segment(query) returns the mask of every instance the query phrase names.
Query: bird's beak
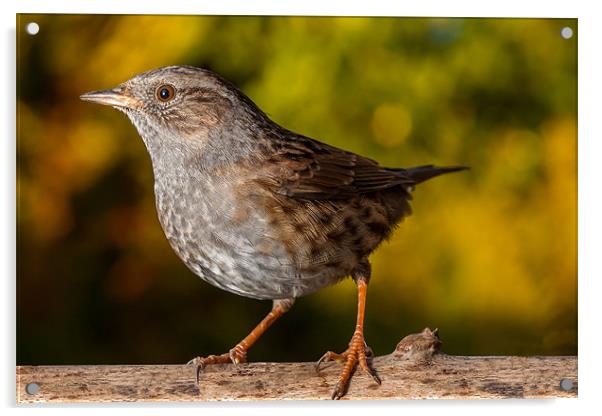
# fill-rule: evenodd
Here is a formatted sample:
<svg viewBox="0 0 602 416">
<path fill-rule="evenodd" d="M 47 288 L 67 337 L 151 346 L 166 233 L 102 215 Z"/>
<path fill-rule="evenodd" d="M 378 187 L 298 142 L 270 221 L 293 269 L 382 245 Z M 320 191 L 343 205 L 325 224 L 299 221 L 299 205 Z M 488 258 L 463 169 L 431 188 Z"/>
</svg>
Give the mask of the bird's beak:
<svg viewBox="0 0 602 416">
<path fill-rule="evenodd" d="M 125 108 L 132 109 L 141 108 L 141 102 L 130 94 L 128 92 L 125 88 L 119 87 L 120 88 L 96 91 L 84 94 L 80 96 L 80 99 L 104 105 L 107 105 L 119 108 Z"/>
</svg>

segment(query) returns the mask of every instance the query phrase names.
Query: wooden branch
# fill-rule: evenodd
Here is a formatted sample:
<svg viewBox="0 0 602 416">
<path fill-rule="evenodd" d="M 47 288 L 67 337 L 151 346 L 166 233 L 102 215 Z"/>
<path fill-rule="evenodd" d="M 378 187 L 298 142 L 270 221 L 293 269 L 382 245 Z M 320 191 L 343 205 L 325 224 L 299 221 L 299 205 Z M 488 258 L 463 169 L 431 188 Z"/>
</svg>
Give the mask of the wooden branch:
<svg viewBox="0 0 602 416">
<path fill-rule="evenodd" d="M 17 403 L 54 402 L 112 402 L 159 401 L 280 400 L 329 399 L 342 367 L 340 363 L 328 364 L 317 374 L 313 363 L 247 363 L 249 364 L 211 366 L 202 373 L 199 387 L 195 382 L 195 367 L 183 365 L 48 366 L 17 366 Z M 357 370 L 345 399 L 415 399 L 438 398 L 461 399 L 490 398 L 540 398 L 577 396 L 577 360 L 576 356 L 550 357 L 495 357 L 451 356 L 437 352 L 440 342 L 436 331 L 427 330 L 405 337 L 391 354 L 375 358 L 373 364 L 382 379 L 382 385 L 378 386 L 363 370 Z"/>
</svg>

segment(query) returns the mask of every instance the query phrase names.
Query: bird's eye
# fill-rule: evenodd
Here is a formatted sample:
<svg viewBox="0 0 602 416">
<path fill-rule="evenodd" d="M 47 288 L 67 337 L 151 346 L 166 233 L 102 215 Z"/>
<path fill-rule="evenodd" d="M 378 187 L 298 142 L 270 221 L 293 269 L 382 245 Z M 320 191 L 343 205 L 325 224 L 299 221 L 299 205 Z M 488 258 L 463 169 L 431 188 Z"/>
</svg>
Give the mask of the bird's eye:
<svg viewBox="0 0 602 416">
<path fill-rule="evenodd" d="M 173 86 L 169 85 L 165 84 L 167 85 L 162 85 L 156 89 L 156 96 L 159 101 L 163 102 L 167 102 L 173 99 L 175 95 L 175 90 Z"/>
</svg>

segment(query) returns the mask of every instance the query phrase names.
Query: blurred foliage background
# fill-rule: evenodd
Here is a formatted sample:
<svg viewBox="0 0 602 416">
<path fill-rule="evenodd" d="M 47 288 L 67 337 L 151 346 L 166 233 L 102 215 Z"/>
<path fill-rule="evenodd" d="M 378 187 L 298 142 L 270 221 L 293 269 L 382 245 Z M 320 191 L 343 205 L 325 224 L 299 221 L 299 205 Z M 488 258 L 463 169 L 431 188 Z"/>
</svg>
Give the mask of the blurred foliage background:
<svg viewBox="0 0 602 416">
<path fill-rule="evenodd" d="M 242 338 L 268 311 L 271 303 L 241 298 L 207 285 L 182 265 L 164 238 L 155 213 L 150 160 L 134 128 L 120 112 L 79 101 L 80 93 L 114 86 L 139 72 L 165 65 L 186 64 L 209 68 L 234 82 L 280 125 L 375 159 L 388 166 L 410 166 L 430 163 L 471 165 L 472 171 L 440 178 L 420 186 L 414 197 L 414 213 L 372 257 L 373 275 L 367 302 L 366 338 L 378 355 L 390 352 L 401 337 L 427 326 L 440 328 L 445 352 L 456 354 L 577 354 L 576 126 L 577 114 L 577 42 L 559 35 L 565 25 L 577 32 L 576 19 L 480 19 L 35 15 L 18 16 L 18 261 L 17 354 L 18 364 L 113 363 L 180 363 L 198 355 L 224 352 Z M 249 360 L 316 360 L 326 349 L 344 350 L 355 325 L 356 286 L 349 280 L 303 299 L 250 351 Z M 40 32 L 34 37 L 23 31 L 29 21 L 39 22 Z"/>
</svg>

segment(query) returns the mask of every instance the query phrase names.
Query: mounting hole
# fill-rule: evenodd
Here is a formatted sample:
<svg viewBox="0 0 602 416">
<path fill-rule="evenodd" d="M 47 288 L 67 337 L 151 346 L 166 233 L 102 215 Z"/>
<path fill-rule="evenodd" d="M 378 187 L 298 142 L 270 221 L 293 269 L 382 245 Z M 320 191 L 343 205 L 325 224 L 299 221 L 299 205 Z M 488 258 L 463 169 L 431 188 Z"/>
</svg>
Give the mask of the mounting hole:
<svg viewBox="0 0 602 416">
<path fill-rule="evenodd" d="M 28 34 L 31 35 L 35 35 L 38 33 L 40 29 L 39 25 L 35 22 L 31 22 L 27 24 L 25 29 Z"/>
<path fill-rule="evenodd" d="M 560 388 L 565 391 L 569 391 L 572 390 L 573 386 L 573 382 L 570 379 L 564 378 L 560 380 Z"/>
<path fill-rule="evenodd" d="M 567 26 L 562 28 L 560 33 L 561 35 L 564 39 L 568 39 L 572 38 L 573 34 L 573 32 L 572 28 Z"/>
<path fill-rule="evenodd" d="M 27 394 L 32 395 L 34 395 L 38 393 L 40 389 L 39 385 L 36 383 L 28 383 L 25 388 Z"/>
</svg>

